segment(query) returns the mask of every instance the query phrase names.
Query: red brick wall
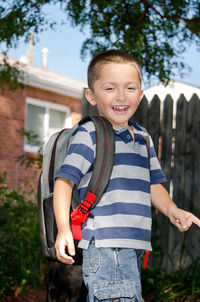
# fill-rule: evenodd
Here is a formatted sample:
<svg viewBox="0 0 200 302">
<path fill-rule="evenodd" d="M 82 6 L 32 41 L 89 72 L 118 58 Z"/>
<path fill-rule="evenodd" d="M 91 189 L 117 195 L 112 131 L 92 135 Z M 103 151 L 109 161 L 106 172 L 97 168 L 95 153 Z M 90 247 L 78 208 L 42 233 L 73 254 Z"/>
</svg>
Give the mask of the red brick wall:
<svg viewBox="0 0 200 302">
<path fill-rule="evenodd" d="M 10 188 L 16 188 L 25 182 L 27 177 L 34 177 L 34 181 L 35 185 L 37 182 L 39 171 L 37 171 L 37 175 L 34 174 L 36 170 L 28 168 L 27 170 L 16 161 L 16 157 L 24 154 L 24 137 L 20 135 L 19 130 L 25 127 L 25 117 L 26 97 L 30 97 L 37 99 L 67 106 L 71 108 L 72 114 L 72 124 L 76 123 L 81 117 L 81 99 L 78 99 L 39 89 L 31 87 L 26 87 L 22 90 L 17 90 L 13 92 L 5 89 L 4 95 L 0 95 L 0 176 L 5 170 L 7 173 L 7 183 Z"/>
</svg>

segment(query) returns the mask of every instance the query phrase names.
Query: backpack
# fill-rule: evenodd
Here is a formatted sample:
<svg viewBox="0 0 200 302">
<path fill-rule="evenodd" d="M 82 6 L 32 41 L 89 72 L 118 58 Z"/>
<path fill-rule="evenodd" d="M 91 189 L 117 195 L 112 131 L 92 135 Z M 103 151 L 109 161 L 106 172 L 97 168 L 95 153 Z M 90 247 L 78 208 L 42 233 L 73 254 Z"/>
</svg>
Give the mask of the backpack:
<svg viewBox="0 0 200 302">
<path fill-rule="evenodd" d="M 53 193 L 55 176 L 59 170 L 67 154 L 70 138 L 78 126 L 88 120 L 92 120 L 95 126 L 96 134 L 96 157 L 94 165 L 94 169 L 82 203 L 81 202 L 78 193 L 76 189 L 73 190 L 71 205 L 71 210 L 72 230 L 76 248 L 75 264 L 82 264 L 82 255 L 81 250 L 77 248 L 78 243 L 81 238 L 81 224 L 86 220 L 90 210 L 94 208 L 104 192 L 108 184 L 113 167 L 115 150 L 115 142 L 113 129 L 111 124 L 106 118 L 98 116 L 84 118 L 71 129 L 64 129 L 52 135 L 46 145 L 43 155 L 43 169 L 40 175 L 38 183 L 38 207 L 40 232 L 43 255 L 49 260 L 58 261 L 56 257 L 56 251 L 54 246 L 57 234 L 57 228 L 54 214 L 53 203 Z"/>
</svg>

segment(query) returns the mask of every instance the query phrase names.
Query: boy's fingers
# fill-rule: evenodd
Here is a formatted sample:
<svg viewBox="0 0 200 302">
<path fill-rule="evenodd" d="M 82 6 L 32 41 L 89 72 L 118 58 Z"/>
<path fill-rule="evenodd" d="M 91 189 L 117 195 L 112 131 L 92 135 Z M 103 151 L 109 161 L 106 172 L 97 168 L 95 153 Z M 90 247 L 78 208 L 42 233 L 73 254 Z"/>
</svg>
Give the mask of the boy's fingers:
<svg viewBox="0 0 200 302">
<path fill-rule="evenodd" d="M 199 228 L 200 226 L 200 218 L 199 220 L 196 216 L 192 215 L 191 217 L 191 221 L 197 225 Z"/>
<path fill-rule="evenodd" d="M 178 219 L 176 219 L 175 224 L 176 226 L 179 230 L 180 231 L 182 232 L 187 230 L 189 228 L 185 223 L 185 221 L 181 221 Z"/>
<path fill-rule="evenodd" d="M 189 229 L 191 227 L 192 223 L 195 223 L 199 228 L 200 226 L 200 221 L 196 216 L 192 214 L 192 215 L 188 216 L 190 217 L 184 218 L 186 217 L 181 217 L 180 219 L 176 219 L 175 223 L 177 227 L 180 231 L 185 231 Z"/>
<path fill-rule="evenodd" d="M 177 227 L 181 228 L 182 231 L 187 229 L 189 226 L 188 222 L 189 222 L 186 217 L 185 213 L 183 211 L 179 211 L 179 215 L 178 216 L 175 220 Z"/>
<path fill-rule="evenodd" d="M 59 250 L 56 250 L 56 256 L 59 261 L 63 263 L 69 264 L 73 264 L 74 262 L 73 258 L 65 253 L 66 252 L 59 252 Z"/>
<path fill-rule="evenodd" d="M 59 261 L 67 264 L 73 264 L 74 262 L 74 260 L 72 256 L 76 255 L 75 254 L 74 252 L 73 254 L 73 247 L 74 243 L 72 242 L 68 243 L 70 244 L 63 244 L 60 246 L 56 247 L 56 256 Z"/>
<path fill-rule="evenodd" d="M 63 251 L 56 250 L 57 259 L 62 262 L 68 264 L 73 264 L 74 262 L 73 258 L 71 256 L 67 254 L 66 254 L 65 250 Z"/>
<path fill-rule="evenodd" d="M 75 249 L 73 237 L 70 239 L 68 239 L 65 250 L 63 251 L 65 252 L 60 255 L 63 259 L 67 261 L 66 263 L 71 264 L 75 263 L 74 262 L 73 256 L 75 255 Z"/>
<path fill-rule="evenodd" d="M 74 256 L 75 255 L 75 251 L 74 240 L 72 240 L 74 239 L 70 240 L 69 239 L 67 248 L 69 255 Z"/>
</svg>

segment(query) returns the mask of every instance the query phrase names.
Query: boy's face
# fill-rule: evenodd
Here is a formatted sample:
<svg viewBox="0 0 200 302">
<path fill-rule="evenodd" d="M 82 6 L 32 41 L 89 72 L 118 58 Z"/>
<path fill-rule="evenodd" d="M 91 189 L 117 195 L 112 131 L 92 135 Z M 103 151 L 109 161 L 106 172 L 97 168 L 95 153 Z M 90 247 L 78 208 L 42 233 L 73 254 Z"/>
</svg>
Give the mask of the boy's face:
<svg viewBox="0 0 200 302">
<path fill-rule="evenodd" d="M 137 71 L 135 67 L 130 64 L 110 63 L 102 67 L 99 77 L 94 83 L 93 91 L 87 89 L 85 94 L 87 99 L 91 105 L 97 105 L 98 110 L 100 115 L 104 116 L 110 121 L 113 126 L 117 126 L 128 127 L 128 121 L 136 111 L 141 100 L 143 96 L 143 91 L 141 90 L 140 83 Z"/>
</svg>

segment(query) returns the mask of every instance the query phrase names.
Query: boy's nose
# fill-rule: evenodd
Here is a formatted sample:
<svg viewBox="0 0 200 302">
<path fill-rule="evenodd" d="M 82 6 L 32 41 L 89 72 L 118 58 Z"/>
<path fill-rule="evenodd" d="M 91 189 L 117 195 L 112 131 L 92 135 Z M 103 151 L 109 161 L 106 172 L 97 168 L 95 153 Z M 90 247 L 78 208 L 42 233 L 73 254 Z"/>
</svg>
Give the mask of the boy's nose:
<svg viewBox="0 0 200 302">
<path fill-rule="evenodd" d="M 119 89 L 117 92 L 117 100 L 120 101 L 124 101 L 125 99 L 125 94 L 123 89 Z"/>
</svg>

